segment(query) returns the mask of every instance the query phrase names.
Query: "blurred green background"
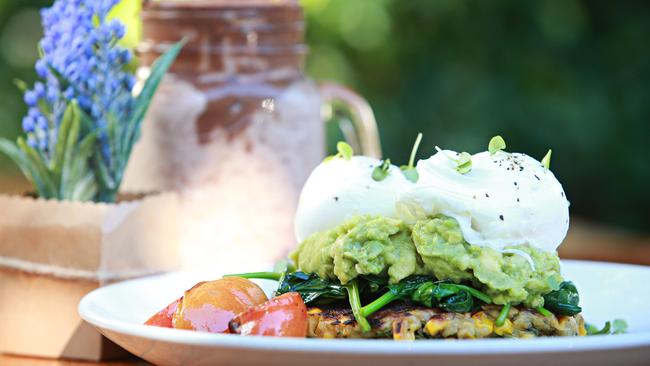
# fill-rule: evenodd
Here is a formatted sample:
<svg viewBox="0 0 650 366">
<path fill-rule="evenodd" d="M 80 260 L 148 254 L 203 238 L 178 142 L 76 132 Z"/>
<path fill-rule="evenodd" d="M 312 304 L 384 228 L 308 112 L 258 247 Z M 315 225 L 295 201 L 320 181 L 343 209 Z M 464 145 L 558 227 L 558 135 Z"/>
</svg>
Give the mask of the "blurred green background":
<svg viewBox="0 0 650 366">
<path fill-rule="evenodd" d="M 607 1 L 547 0 L 535 1 L 383 0 L 304 0 L 308 23 L 307 39 L 312 51 L 307 61 L 307 73 L 315 79 L 333 79 L 352 86 L 367 98 L 376 112 L 385 154 L 396 162 L 405 162 L 415 135 L 420 131 L 425 134 L 420 156 L 432 155 L 434 145 L 472 152 L 484 151 L 491 136 L 501 134 L 508 142 L 508 150 L 525 152 L 540 159 L 549 147 L 553 149 L 552 169 L 565 186 L 573 215 L 639 232 L 650 233 L 650 47 L 646 44 L 650 30 L 650 1 Z M 44 0 L 0 0 L 0 135 L 13 138 L 18 134 L 25 105 L 12 80 L 18 78 L 31 82 L 35 76 L 32 66 L 37 55 L 36 44 L 41 32 L 38 9 L 51 3 Z M 0 190 L 11 191 L 24 186 L 17 171 L 6 158 L 0 156 Z M 118 14 L 130 23 L 128 44 L 133 44 L 138 37 L 136 0 L 125 0 Z"/>
</svg>

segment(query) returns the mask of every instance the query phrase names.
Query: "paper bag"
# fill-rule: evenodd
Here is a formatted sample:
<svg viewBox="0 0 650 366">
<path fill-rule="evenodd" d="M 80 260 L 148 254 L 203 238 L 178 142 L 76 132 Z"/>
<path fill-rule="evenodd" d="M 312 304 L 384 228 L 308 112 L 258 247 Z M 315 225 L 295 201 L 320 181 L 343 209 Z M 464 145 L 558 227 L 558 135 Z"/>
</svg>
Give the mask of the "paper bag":
<svg viewBox="0 0 650 366">
<path fill-rule="evenodd" d="M 0 353 L 22 354 L 31 356 L 96 360 L 106 359 L 125 354 L 119 348 L 103 337 L 88 324 L 83 322 L 77 314 L 77 304 L 86 293 L 102 285 L 112 282 L 174 269 L 178 264 L 178 231 L 177 227 L 178 197 L 174 192 L 127 198 L 116 204 L 59 201 L 0 195 Z"/>
</svg>

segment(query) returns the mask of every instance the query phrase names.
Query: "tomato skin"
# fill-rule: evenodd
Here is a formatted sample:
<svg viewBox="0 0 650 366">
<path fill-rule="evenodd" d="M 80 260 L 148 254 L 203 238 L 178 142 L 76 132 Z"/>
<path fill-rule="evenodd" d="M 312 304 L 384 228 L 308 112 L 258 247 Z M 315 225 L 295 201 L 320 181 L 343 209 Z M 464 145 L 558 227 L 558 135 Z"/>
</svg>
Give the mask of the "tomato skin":
<svg viewBox="0 0 650 366">
<path fill-rule="evenodd" d="M 233 333 L 238 333 L 242 335 L 272 336 L 281 337 L 306 337 L 308 324 L 306 306 L 299 293 L 291 292 L 271 299 L 264 303 L 241 313 L 230 322 L 230 328 Z"/>
<path fill-rule="evenodd" d="M 238 314 L 264 302 L 268 299 L 259 286 L 247 279 L 236 277 L 228 277 L 213 281 L 200 282 L 186 292 L 173 317 L 172 322 L 174 328 L 181 329 L 204 331 L 214 333 L 229 333 L 228 323 Z"/>
<path fill-rule="evenodd" d="M 182 297 L 173 302 L 163 309 L 154 315 L 145 322 L 145 325 L 158 326 L 158 327 L 173 328 L 173 316 L 177 310 L 178 306 L 182 300 Z"/>
</svg>

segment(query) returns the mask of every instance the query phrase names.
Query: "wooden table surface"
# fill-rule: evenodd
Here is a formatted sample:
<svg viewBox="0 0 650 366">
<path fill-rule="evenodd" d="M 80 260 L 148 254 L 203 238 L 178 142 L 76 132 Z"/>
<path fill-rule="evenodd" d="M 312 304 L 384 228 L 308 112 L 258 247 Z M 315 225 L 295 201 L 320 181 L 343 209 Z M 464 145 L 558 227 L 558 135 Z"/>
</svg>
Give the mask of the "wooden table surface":
<svg viewBox="0 0 650 366">
<path fill-rule="evenodd" d="M 650 237 L 604 227 L 577 219 L 572 219 L 571 228 L 567 237 L 559 251 L 562 258 L 597 260 L 650 265 Z M 100 363 L 73 361 L 42 359 L 0 354 L 0 366 L 131 366 L 150 365 L 145 362 L 135 358 L 121 361 Z M 0 187 L 6 192 L 9 184 L 4 184 L 0 179 Z M 14 192 L 19 192 L 15 185 L 10 185 Z"/>
<path fill-rule="evenodd" d="M 10 355 L 4 355 L 0 354 L 0 365 L 3 366 L 148 366 L 149 364 L 135 358 L 121 361 L 107 362 L 102 362 L 98 363 L 94 362 L 70 361 L 66 360 L 56 360 L 26 357 Z"/>
</svg>

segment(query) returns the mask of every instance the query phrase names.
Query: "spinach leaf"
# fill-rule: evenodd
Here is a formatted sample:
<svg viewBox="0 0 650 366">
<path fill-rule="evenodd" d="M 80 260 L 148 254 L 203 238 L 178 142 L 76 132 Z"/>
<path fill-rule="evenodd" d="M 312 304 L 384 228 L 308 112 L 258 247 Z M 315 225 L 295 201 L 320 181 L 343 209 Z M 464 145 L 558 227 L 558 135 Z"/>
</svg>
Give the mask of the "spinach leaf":
<svg viewBox="0 0 650 366">
<path fill-rule="evenodd" d="M 439 302 L 439 306 L 443 309 L 451 312 L 462 313 L 471 311 L 474 307 L 474 303 L 473 298 L 470 293 L 464 290 L 460 290 L 458 293 L 443 299 Z"/>
<path fill-rule="evenodd" d="M 431 277 L 425 276 L 410 276 L 396 284 L 391 284 L 387 286 L 389 291 L 399 298 L 409 297 L 415 291 L 423 284 L 432 281 Z"/>
<path fill-rule="evenodd" d="M 444 282 L 427 282 L 420 285 L 411 295 L 411 300 L 424 305 L 428 307 L 432 307 L 436 306 L 451 312 L 467 312 L 472 310 L 475 304 L 472 294 L 462 286 Z"/>
<path fill-rule="evenodd" d="M 277 296 L 289 292 L 298 292 L 301 296 L 306 304 L 313 303 L 317 301 L 329 301 L 345 299 L 348 297 L 345 287 L 338 282 L 323 279 L 313 273 L 310 274 L 298 271 L 299 272 L 286 273 L 281 280 L 275 295 Z"/>
<path fill-rule="evenodd" d="M 425 276 L 411 276 L 396 284 L 387 285 L 388 291 L 383 295 L 362 308 L 362 315 L 367 316 L 379 310 L 395 300 L 403 298 L 408 298 L 412 301 L 428 307 L 438 307 L 451 312 L 470 312 L 482 302 L 491 303 L 491 299 L 485 294 L 475 289 L 459 284 L 455 284 L 445 281 L 439 281 L 435 282 L 431 277 Z M 474 301 L 475 298 L 481 301 Z"/>
<path fill-rule="evenodd" d="M 578 306 L 579 302 L 579 294 L 574 284 L 569 281 L 565 281 L 560 284 L 558 289 L 544 296 L 544 307 L 556 314 L 571 316 L 579 313 L 583 310 Z"/>
<path fill-rule="evenodd" d="M 388 278 L 375 275 L 361 275 L 359 283 L 361 293 L 362 292 L 366 292 L 375 293 L 385 288 L 388 284 Z"/>
</svg>

